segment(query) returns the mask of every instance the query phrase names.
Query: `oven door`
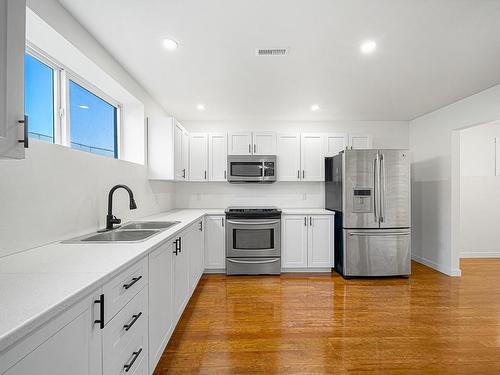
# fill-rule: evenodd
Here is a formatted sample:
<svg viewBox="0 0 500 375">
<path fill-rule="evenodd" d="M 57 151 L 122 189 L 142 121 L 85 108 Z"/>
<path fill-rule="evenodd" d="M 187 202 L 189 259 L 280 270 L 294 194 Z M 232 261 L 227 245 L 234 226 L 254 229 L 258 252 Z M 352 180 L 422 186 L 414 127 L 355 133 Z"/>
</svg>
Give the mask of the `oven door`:
<svg viewBox="0 0 500 375">
<path fill-rule="evenodd" d="M 280 249 L 280 232 L 281 224 L 280 219 L 226 219 L 226 253 L 227 257 L 279 257 L 281 252 Z"/>
</svg>

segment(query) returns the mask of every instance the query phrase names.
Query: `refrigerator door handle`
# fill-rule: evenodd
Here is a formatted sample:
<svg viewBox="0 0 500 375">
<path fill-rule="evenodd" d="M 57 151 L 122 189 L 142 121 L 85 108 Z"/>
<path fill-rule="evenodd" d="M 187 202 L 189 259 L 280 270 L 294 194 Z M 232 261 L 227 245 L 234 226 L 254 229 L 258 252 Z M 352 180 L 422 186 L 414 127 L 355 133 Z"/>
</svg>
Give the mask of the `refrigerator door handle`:
<svg viewBox="0 0 500 375">
<path fill-rule="evenodd" d="M 378 152 L 377 155 L 375 159 L 374 160 L 374 174 L 373 172 L 374 180 L 373 182 L 374 186 L 374 195 L 373 199 L 374 211 L 374 218 L 376 222 L 378 222 L 378 218 L 377 213 L 378 215 L 377 208 L 377 192 L 378 194 L 377 183 L 378 179 L 377 178 L 378 162 L 377 164 L 378 156 Z"/>
<path fill-rule="evenodd" d="M 385 164 L 383 154 L 381 154 L 380 157 L 380 172 L 379 176 L 380 182 L 380 222 L 384 222 L 385 210 L 385 198 L 386 186 L 385 181 L 386 177 L 385 168 Z"/>
<path fill-rule="evenodd" d="M 398 236 L 409 235 L 412 233 L 410 232 L 385 232 L 379 233 L 369 232 L 371 233 L 363 232 L 350 232 L 349 235 L 350 236 L 372 237 L 375 236 L 381 237 L 388 236 Z"/>
</svg>

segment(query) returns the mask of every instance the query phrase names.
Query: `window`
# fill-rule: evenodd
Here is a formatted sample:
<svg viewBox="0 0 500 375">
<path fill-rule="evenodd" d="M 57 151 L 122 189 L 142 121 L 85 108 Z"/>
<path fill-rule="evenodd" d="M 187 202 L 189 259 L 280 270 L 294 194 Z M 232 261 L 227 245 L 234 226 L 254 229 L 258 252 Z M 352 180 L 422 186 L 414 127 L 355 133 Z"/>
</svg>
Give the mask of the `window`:
<svg viewBox="0 0 500 375">
<path fill-rule="evenodd" d="M 54 143 L 54 138 L 54 70 L 50 67 L 31 55 L 25 54 L 25 112 L 29 117 L 29 137 Z"/>
<path fill-rule="evenodd" d="M 118 141 L 121 105 L 76 74 L 34 46 L 28 43 L 27 51 L 25 55 L 25 112 L 29 117 L 29 137 L 53 143 L 61 144 L 76 149 L 100 155 L 117 158 L 119 150 Z"/>
<path fill-rule="evenodd" d="M 118 157 L 117 136 L 117 108 L 70 79 L 69 82 L 69 115 L 70 129 L 71 147 L 77 149 L 105 156 Z"/>
</svg>

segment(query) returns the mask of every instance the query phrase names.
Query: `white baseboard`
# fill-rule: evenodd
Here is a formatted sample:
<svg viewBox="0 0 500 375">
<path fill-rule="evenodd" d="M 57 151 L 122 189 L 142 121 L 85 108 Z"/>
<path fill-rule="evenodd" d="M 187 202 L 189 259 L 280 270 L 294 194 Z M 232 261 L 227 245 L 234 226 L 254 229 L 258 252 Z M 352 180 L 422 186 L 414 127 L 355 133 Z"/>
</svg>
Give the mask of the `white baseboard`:
<svg viewBox="0 0 500 375">
<path fill-rule="evenodd" d="M 460 253 L 460 258 L 500 258 L 500 252 L 469 252 L 465 251 Z"/>
<path fill-rule="evenodd" d="M 461 276 L 461 270 L 459 269 L 452 269 L 449 267 L 419 256 L 412 254 L 412 260 L 427 266 L 436 270 L 449 276 Z"/>
</svg>

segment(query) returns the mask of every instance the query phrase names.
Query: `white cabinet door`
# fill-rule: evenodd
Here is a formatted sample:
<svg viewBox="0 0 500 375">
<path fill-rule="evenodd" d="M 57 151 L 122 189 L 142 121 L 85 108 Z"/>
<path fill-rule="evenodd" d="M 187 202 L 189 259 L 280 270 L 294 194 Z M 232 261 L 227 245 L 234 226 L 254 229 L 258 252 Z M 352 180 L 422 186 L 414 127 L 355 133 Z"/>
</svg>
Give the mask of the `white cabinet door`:
<svg viewBox="0 0 500 375">
<path fill-rule="evenodd" d="M 332 261 L 333 245 L 333 216 L 327 215 L 313 215 L 308 217 L 308 268 L 323 268 L 332 267 L 333 263 Z"/>
<path fill-rule="evenodd" d="M 346 148 L 348 139 L 347 135 L 343 133 L 327 133 L 325 136 L 326 145 L 325 148 L 325 156 L 334 156 L 338 154 L 338 153 Z"/>
<path fill-rule="evenodd" d="M 189 236 L 189 252 L 190 282 L 190 288 L 191 294 L 196 287 L 199 280 L 203 272 L 204 262 L 204 246 L 203 223 L 203 219 L 194 224 L 190 227 Z"/>
<path fill-rule="evenodd" d="M 174 310 L 174 321 L 176 322 L 181 316 L 188 299 L 189 295 L 189 236 L 187 241 L 185 241 L 185 236 L 186 232 L 183 232 L 178 238 L 178 242 L 176 246 L 174 243 L 173 264 L 173 272 L 174 304 L 173 302 Z M 177 251 L 175 248 L 177 245 Z"/>
<path fill-rule="evenodd" d="M 8 158 L 21 159 L 25 157 L 24 145 L 18 141 L 25 137 L 24 124 L 18 121 L 24 121 L 24 59 L 26 38 L 25 33 L 25 19 L 26 5 L 25 0 L 0 0 L 0 158 Z"/>
<path fill-rule="evenodd" d="M 230 132 L 228 136 L 228 155 L 252 155 L 252 132 Z"/>
<path fill-rule="evenodd" d="M 184 128 L 182 135 L 182 172 L 183 180 L 186 181 L 188 180 L 189 172 L 189 134 Z"/>
<path fill-rule="evenodd" d="M 254 155 L 276 155 L 277 151 L 276 136 L 276 132 L 253 132 L 253 151 L 252 149 Z"/>
<path fill-rule="evenodd" d="M 174 166 L 175 180 L 180 181 L 184 180 L 183 169 L 182 154 L 183 156 L 183 135 L 184 129 L 175 121 L 174 134 Z"/>
<path fill-rule="evenodd" d="M 300 158 L 300 134 L 296 133 L 291 134 L 278 134 L 277 141 L 278 147 L 278 156 L 277 160 L 278 166 L 278 181 L 299 181 L 301 177 Z"/>
<path fill-rule="evenodd" d="M 93 303 L 98 297 L 100 293 L 76 304 L 61 315 L 49 322 L 23 341 L 13 347 L 12 353 L 16 356 L 28 349 L 34 349 L 2 374 L 9 375 L 45 374 L 56 375 L 93 375 L 102 374 L 102 356 L 101 341 L 102 331 L 97 324 L 93 324 L 94 320 L 99 319 L 99 306 Z M 1 357 L 0 367 L 9 366 L 8 362 L 14 359 L 8 351 L 5 358 Z M 41 343 L 41 336 L 46 336 L 51 335 Z M 48 331 L 55 329 L 54 333 Z"/>
<path fill-rule="evenodd" d="M 151 370 L 155 368 L 167 344 L 173 330 L 173 280 L 172 271 L 173 245 L 171 242 L 167 242 L 149 255 L 149 362 Z"/>
<path fill-rule="evenodd" d="M 220 270 L 225 268 L 225 217 L 221 215 L 222 216 L 206 216 L 205 221 L 205 269 L 216 269 Z"/>
<path fill-rule="evenodd" d="M 189 137 L 190 137 L 190 143 L 189 148 L 190 152 L 189 163 L 189 167 L 190 181 L 208 181 L 208 135 L 205 133 L 191 133 Z"/>
<path fill-rule="evenodd" d="M 353 149 L 369 149 L 372 147 L 372 143 L 371 136 L 367 135 L 350 135 L 349 140 L 349 147 Z"/>
<path fill-rule="evenodd" d="M 301 134 L 301 164 L 302 168 L 301 177 L 303 181 L 324 181 L 324 135 L 320 133 Z"/>
<path fill-rule="evenodd" d="M 307 227 L 308 229 L 307 217 L 302 215 L 283 215 L 282 218 L 282 268 L 305 268 L 308 266 L 307 235 Z"/>
<path fill-rule="evenodd" d="M 209 133 L 209 181 L 226 181 L 227 175 L 227 133 Z"/>
</svg>

